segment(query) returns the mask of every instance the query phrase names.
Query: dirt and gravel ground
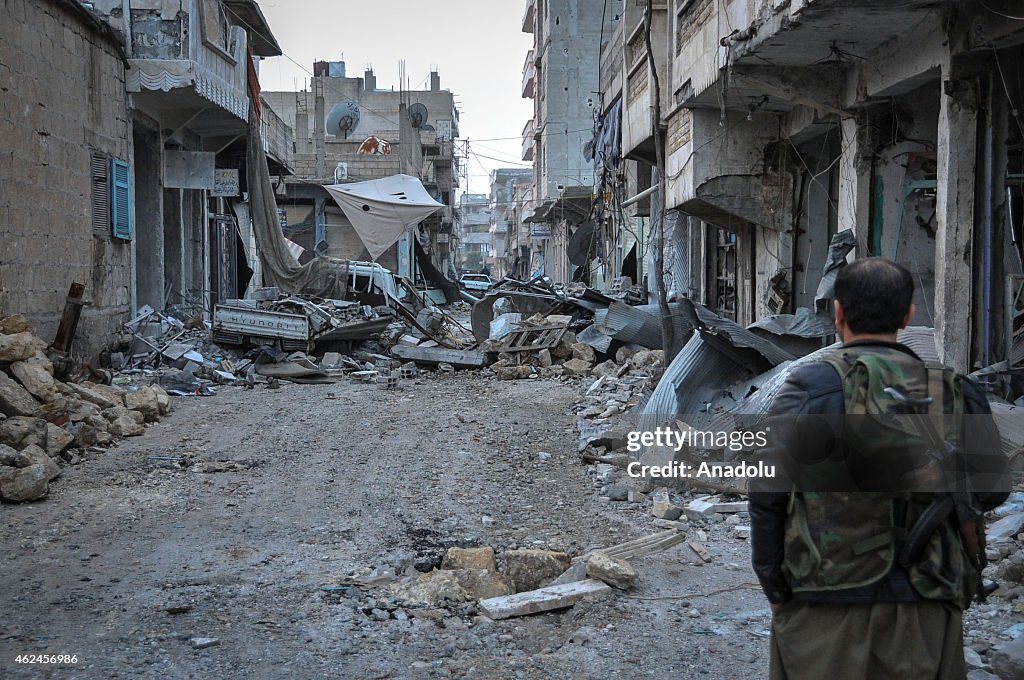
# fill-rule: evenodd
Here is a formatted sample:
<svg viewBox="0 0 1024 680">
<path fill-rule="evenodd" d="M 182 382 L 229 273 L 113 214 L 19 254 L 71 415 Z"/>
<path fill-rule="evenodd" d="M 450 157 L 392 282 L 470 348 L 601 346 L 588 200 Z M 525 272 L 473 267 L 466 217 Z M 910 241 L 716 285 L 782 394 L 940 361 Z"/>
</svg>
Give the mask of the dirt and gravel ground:
<svg viewBox="0 0 1024 680">
<path fill-rule="evenodd" d="M 480 373 L 432 374 L 388 392 L 371 385 L 282 386 L 281 390 L 228 388 L 209 398 L 176 398 L 174 412 L 141 436 L 65 470 L 45 502 L 3 507 L 0 531 L 0 678 L 494 678 L 764 678 L 770 615 L 749 568 L 749 547 L 723 524 L 704 527 L 714 562 L 696 567 L 685 545 L 637 560 L 641 586 L 558 612 L 502 621 L 480 618 L 469 604 L 446 610 L 404 607 L 380 587 L 337 588 L 346 574 L 380 573 L 411 560 L 424 567 L 451 546 L 542 547 L 578 554 L 658 531 L 645 505 L 601 501 L 597 484 L 577 458 L 573 408 L 579 387 L 551 380 L 500 382 Z M 77 655 L 75 666 L 16 664 L 18 654 Z M 211 646 L 197 648 L 193 638 L 215 638 Z"/>
</svg>

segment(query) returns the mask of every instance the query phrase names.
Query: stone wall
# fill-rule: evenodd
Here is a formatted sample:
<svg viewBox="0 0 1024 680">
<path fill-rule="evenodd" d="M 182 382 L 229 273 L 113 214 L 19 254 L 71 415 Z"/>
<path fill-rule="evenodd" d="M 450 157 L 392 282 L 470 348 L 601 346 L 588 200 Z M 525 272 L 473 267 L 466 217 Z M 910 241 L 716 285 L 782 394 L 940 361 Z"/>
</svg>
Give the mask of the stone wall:
<svg viewBox="0 0 1024 680">
<path fill-rule="evenodd" d="M 52 341 L 72 281 L 86 284 L 86 298 L 93 303 L 83 311 L 74 353 L 91 357 L 110 342 L 130 313 L 131 243 L 112 239 L 108 231 L 104 236 L 93 236 L 91 155 L 94 151 L 124 160 L 130 160 L 130 128 L 124 83 L 124 64 L 111 36 L 104 34 L 67 3 L 50 0 L 4 0 L 0 25 L 0 243 L 0 316 L 24 312 L 41 337 Z"/>
</svg>

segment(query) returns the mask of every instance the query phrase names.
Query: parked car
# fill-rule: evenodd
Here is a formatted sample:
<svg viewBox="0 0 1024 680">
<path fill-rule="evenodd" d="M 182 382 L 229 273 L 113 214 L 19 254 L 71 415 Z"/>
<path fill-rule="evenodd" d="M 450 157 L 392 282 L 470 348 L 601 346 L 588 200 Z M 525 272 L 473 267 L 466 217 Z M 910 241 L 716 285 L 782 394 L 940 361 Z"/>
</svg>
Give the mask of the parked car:
<svg viewBox="0 0 1024 680">
<path fill-rule="evenodd" d="M 493 282 L 489 276 L 484 274 L 476 274 L 468 273 L 462 275 L 459 281 L 460 285 L 467 290 L 480 291 L 487 291 L 492 287 Z"/>
</svg>

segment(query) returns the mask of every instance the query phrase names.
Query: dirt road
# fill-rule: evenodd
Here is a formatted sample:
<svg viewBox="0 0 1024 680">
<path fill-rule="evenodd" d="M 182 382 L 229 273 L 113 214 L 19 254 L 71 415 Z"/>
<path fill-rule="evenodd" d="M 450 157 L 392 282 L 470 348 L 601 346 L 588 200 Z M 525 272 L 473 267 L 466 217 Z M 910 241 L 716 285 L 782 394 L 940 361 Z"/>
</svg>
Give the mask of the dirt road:
<svg viewBox="0 0 1024 680">
<path fill-rule="evenodd" d="M 497 382 L 478 373 L 426 376 L 395 391 L 345 383 L 323 386 L 284 385 L 280 390 L 227 388 L 212 398 L 176 398 L 175 411 L 141 436 L 66 470 L 44 503 L 3 506 L 0 676 L 12 678 L 308 678 L 465 677 L 469 678 L 758 677 L 764 668 L 768 609 L 751 583 L 746 543 L 709 533 L 717 561 L 705 567 L 690 566 L 681 546 L 637 561 L 642 585 L 631 595 L 618 593 L 559 612 L 497 622 L 477 616 L 470 604 L 450 611 L 403 608 L 379 588 L 334 588 L 346 574 L 386 570 L 411 559 L 425 569 L 450 546 L 539 547 L 578 553 L 655 532 L 647 512 L 636 504 L 600 502 L 594 481 L 577 459 L 571 406 L 578 390 L 557 381 Z M 18 654 L 76 655 L 75 665 L 15 664 Z M 676 597 L 736 587 L 714 597 Z"/>
</svg>

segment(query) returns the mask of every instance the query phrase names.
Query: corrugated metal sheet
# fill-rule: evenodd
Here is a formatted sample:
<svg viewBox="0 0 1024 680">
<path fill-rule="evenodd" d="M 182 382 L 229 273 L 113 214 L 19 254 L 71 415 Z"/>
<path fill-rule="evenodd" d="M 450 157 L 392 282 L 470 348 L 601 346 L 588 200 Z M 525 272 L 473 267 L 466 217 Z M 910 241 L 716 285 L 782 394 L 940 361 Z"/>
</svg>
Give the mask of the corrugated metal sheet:
<svg viewBox="0 0 1024 680">
<path fill-rule="evenodd" d="M 773 366 L 792 360 L 794 356 L 774 343 L 751 332 L 732 321 L 716 314 L 706 307 L 684 300 L 681 305 L 692 305 L 702 332 L 724 338 L 727 342 L 735 347 L 748 348 L 754 350 L 763 357 Z"/>
<path fill-rule="evenodd" d="M 994 419 L 999 430 L 1002 441 L 1003 451 L 1008 454 L 1012 453 L 1024 448 L 1024 408 L 1019 407 L 1002 401 L 990 401 Z"/>
<path fill-rule="evenodd" d="M 912 326 L 898 332 L 898 341 L 911 349 L 924 361 L 939 362 L 939 357 L 935 340 L 934 329 L 929 327 L 922 327 Z"/>
<path fill-rule="evenodd" d="M 786 314 L 769 316 L 759 320 L 748 327 L 749 330 L 760 329 L 776 335 L 793 335 L 803 338 L 820 338 L 835 333 L 835 328 L 832 319 L 826 315 L 816 314 L 810 309 L 801 307 L 797 309 L 795 315 Z"/>
</svg>

